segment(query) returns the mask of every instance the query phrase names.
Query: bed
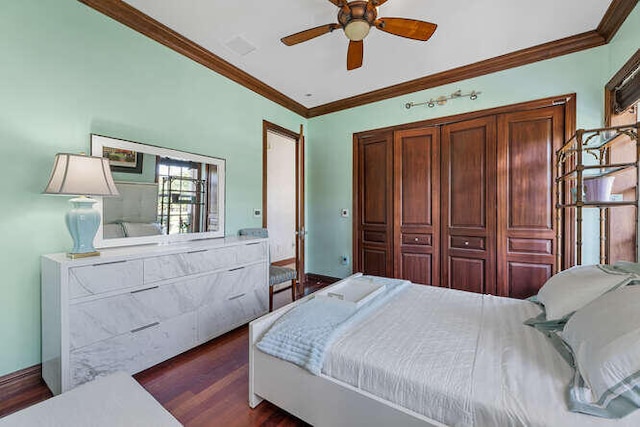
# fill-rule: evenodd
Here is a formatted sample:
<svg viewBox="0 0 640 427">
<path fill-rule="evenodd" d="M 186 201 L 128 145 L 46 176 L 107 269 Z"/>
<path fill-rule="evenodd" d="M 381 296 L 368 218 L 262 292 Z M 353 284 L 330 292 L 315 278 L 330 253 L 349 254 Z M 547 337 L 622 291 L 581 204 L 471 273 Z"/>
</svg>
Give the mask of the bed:
<svg viewBox="0 0 640 427">
<path fill-rule="evenodd" d="M 532 302 L 412 284 L 387 302 L 384 306 L 350 325 L 331 346 L 324 361 L 320 375 L 314 375 L 295 365 L 260 351 L 255 345 L 276 320 L 293 308 L 310 300 L 311 295 L 250 323 L 250 405 L 254 407 L 265 399 L 315 426 L 504 426 L 640 426 L 640 410 L 618 420 L 606 419 L 568 411 L 566 403 L 567 386 L 572 378 L 573 370 L 547 338 L 537 330 L 522 323 L 542 310 Z M 332 287 L 344 285 L 342 280 Z M 360 276 L 354 275 L 344 281 Z"/>
</svg>

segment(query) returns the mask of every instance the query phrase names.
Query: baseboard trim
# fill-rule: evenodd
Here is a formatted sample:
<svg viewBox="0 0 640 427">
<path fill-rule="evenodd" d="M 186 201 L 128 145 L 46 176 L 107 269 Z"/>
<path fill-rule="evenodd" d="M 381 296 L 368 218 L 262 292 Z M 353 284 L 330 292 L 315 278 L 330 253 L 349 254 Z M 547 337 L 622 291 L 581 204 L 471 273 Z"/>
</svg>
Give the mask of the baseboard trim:
<svg viewBox="0 0 640 427">
<path fill-rule="evenodd" d="M 42 368 L 41 363 L 0 377 L 0 418 L 52 397 L 52 394 L 43 381 L 41 376 Z"/>
<path fill-rule="evenodd" d="M 42 364 L 38 364 L 0 377 L 0 396 L 7 396 L 21 390 L 42 382 Z"/>
<path fill-rule="evenodd" d="M 312 281 L 330 283 L 328 284 L 334 283 L 342 279 L 329 276 L 322 275 L 313 273 L 306 273 L 307 282 L 314 282 Z"/>
<path fill-rule="evenodd" d="M 35 377 L 39 383 L 42 371 L 42 364 L 38 364 L 12 373 L 10 373 L 0 377 L 0 389 L 10 384 L 22 383 L 26 381 L 33 381 Z"/>
</svg>

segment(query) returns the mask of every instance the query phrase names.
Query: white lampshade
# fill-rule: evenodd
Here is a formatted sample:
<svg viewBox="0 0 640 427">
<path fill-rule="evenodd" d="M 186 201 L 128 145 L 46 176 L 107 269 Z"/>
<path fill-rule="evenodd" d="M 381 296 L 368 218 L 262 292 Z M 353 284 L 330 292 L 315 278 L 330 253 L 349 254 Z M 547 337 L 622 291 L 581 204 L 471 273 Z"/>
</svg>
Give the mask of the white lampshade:
<svg viewBox="0 0 640 427">
<path fill-rule="evenodd" d="M 110 169 L 109 160 L 105 158 L 63 153 L 56 154 L 54 165 L 49 182 L 43 193 L 50 194 L 82 195 L 89 196 L 118 196 L 119 193 L 113 181 Z"/>
</svg>

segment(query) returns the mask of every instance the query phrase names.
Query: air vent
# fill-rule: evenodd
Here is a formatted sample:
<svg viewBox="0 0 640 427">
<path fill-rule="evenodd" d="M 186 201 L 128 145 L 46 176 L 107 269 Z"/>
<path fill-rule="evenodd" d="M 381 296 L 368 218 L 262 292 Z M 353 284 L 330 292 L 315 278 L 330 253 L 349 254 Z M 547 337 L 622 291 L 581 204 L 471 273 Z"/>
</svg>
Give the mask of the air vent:
<svg viewBox="0 0 640 427">
<path fill-rule="evenodd" d="M 245 56 L 255 50 L 257 48 L 241 36 L 236 36 L 224 44 L 231 50 L 241 56 Z"/>
</svg>

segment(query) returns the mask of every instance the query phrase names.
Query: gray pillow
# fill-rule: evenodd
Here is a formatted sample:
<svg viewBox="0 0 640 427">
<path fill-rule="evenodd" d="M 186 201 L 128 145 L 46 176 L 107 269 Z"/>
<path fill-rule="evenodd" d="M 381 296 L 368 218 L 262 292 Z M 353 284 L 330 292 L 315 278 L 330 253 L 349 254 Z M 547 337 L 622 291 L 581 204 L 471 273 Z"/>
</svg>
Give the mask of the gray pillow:
<svg viewBox="0 0 640 427">
<path fill-rule="evenodd" d="M 575 363 L 575 376 L 569 390 L 569 410 L 607 418 L 620 418 L 640 408 L 640 286 L 627 286 L 607 293 L 579 310 L 569 319 L 561 335 L 566 344 L 570 347 Z"/>
</svg>

